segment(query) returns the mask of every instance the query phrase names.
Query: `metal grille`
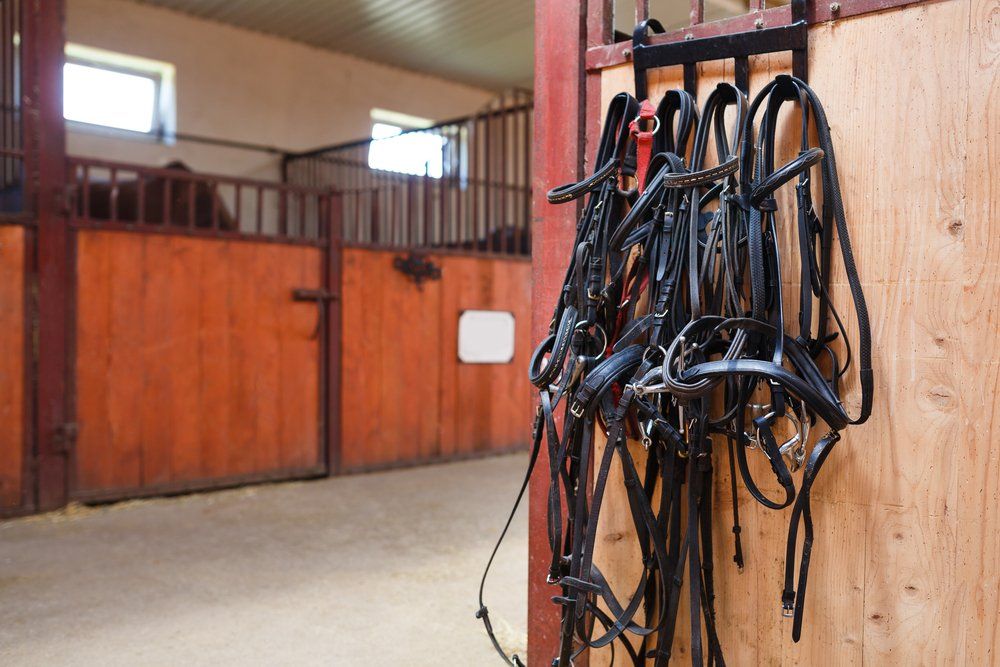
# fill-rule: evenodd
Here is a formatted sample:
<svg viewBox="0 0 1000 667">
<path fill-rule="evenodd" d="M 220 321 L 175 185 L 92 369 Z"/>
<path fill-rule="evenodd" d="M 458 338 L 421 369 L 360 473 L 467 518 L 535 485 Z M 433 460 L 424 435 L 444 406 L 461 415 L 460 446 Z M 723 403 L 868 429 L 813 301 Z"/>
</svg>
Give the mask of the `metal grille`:
<svg viewBox="0 0 1000 667">
<path fill-rule="evenodd" d="M 21 28 L 21 0 L 0 0 L 0 106 L 3 110 L 0 114 L 0 216 L 20 213 L 24 210 L 23 181 L 23 153 L 21 119 L 21 60 L 19 55 Z"/>
<path fill-rule="evenodd" d="M 69 221 L 75 226 L 186 234 L 212 237 L 237 238 L 323 245 L 329 238 L 335 218 L 331 216 L 331 207 L 336 198 L 330 191 L 284 184 L 192 172 L 179 162 L 162 168 L 70 156 L 67 161 L 74 199 Z"/>
<path fill-rule="evenodd" d="M 342 196 L 343 239 L 348 243 L 381 247 L 448 249 L 509 255 L 530 255 L 530 235 L 532 103 L 526 92 L 500 97 L 494 105 L 478 114 L 384 139 L 362 141 L 286 156 L 285 171 L 287 181 L 300 186 L 336 189 Z M 440 154 L 409 173 L 371 166 L 385 166 L 372 157 L 378 152 L 402 151 L 415 140 L 425 145 L 440 146 Z"/>
</svg>

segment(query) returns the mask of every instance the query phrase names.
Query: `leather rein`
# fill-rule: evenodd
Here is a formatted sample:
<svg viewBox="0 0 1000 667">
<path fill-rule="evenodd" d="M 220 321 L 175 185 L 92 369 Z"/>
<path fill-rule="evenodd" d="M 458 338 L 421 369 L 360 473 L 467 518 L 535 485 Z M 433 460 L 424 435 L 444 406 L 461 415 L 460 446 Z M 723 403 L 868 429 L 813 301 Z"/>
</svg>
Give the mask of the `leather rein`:
<svg viewBox="0 0 1000 667">
<path fill-rule="evenodd" d="M 699 113 L 694 99 L 684 90 L 667 91 L 656 108 L 624 92 L 612 98 L 590 177 L 549 191 L 550 203 L 582 202 L 582 213 L 549 333 L 532 355 L 528 374 L 539 395 L 529 467 L 500 540 L 506 533 L 544 446 L 548 467 L 547 532 L 551 554 L 548 575 L 561 616 L 559 656 L 551 664 L 566 667 L 588 649 L 609 646 L 635 665 L 665 665 L 671 656 L 685 582 L 689 610 L 691 664 L 725 665 L 716 625 L 712 494 L 715 466 L 726 449 L 732 505 L 733 561 L 744 570 L 737 482 L 761 505 L 778 510 L 791 507 L 780 602 L 783 614 L 792 618 L 792 640 L 800 639 L 814 528 L 810 508 L 811 488 L 845 426 L 866 422 L 872 407 L 873 379 L 868 313 L 849 237 L 829 124 L 817 94 L 802 80 L 781 74 L 750 101 L 736 86 L 718 84 Z M 635 580 L 615 590 L 594 560 L 599 520 L 609 486 L 622 483 L 642 568 Z M 858 346 L 855 354 L 829 290 L 835 239 L 855 310 Z M 799 152 L 791 161 L 776 167 L 777 119 L 786 102 L 798 112 Z M 851 417 L 841 399 L 841 385 L 853 365 L 859 369 L 860 412 Z M 750 458 L 764 455 L 780 493 L 766 494 L 752 472 Z M 523 666 L 519 656 L 507 656 L 494 635 L 480 584 L 479 616 L 495 648 L 508 665 Z M 779 221 L 778 192 L 794 188 L 795 216 Z M 799 285 L 781 281 L 795 270 Z M 482 577 L 484 583 L 500 541 Z M 797 301 L 797 314 L 786 312 Z"/>
</svg>

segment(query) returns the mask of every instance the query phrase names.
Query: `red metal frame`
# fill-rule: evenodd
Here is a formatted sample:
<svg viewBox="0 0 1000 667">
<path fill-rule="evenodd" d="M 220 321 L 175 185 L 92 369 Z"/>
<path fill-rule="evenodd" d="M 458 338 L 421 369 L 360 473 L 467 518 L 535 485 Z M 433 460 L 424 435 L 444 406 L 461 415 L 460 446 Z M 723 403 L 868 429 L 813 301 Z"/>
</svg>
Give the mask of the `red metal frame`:
<svg viewBox="0 0 1000 667">
<path fill-rule="evenodd" d="M 764 3 L 760 0 L 751 0 L 751 11 L 745 14 L 707 23 L 704 22 L 703 0 L 691 0 L 691 26 L 651 36 L 647 39 L 649 44 L 661 44 L 746 31 L 754 29 L 788 24 L 791 20 L 791 8 L 787 5 L 765 9 L 760 8 Z M 837 2 L 808 2 L 807 22 L 811 24 L 841 19 L 868 13 L 896 8 L 930 0 L 841 0 Z M 629 62 L 631 53 L 631 42 L 608 43 L 607 39 L 598 44 L 589 46 L 586 55 L 586 70 L 593 71 Z M 605 14 L 606 19 L 610 20 L 609 15 Z"/>
<path fill-rule="evenodd" d="M 35 247 L 27 278 L 37 292 L 31 313 L 37 344 L 34 356 L 34 408 L 36 508 L 43 510 L 62 506 L 68 498 L 68 455 L 72 442 L 72 420 L 68 402 L 69 351 L 68 328 L 70 281 L 68 232 L 65 223 L 65 127 L 62 115 L 62 77 L 64 42 L 64 0 L 22 3 L 22 56 L 24 60 L 22 110 L 26 166 L 26 198 L 30 197 L 36 223 L 28 243 Z"/>
<path fill-rule="evenodd" d="M 326 199 L 326 228 L 324 236 L 327 242 L 323 272 L 323 281 L 327 299 L 321 306 L 323 318 L 323 343 L 321 351 L 320 372 L 321 399 L 320 403 L 322 431 L 320 441 L 324 451 L 320 455 L 325 461 L 328 475 L 341 472 L 341 447 L 342 443 L 341 410 L 342 312 L 340 295 L 342 283 L 342 205 L 339 195 L 335 194 Z"/>
<path fill-rule="evenodd" d="M 571 206 L 556 207 L 548 204 L 544 195 L 553 184 L 577 180 L 582 173 L 585 126 L 585 89 L 583 63 L 586 23 L 582 3 L 559 0 L 535 0 L 535 114 L 532 193 L 533 207 L 532 338 L 539 341 L 546 335 L 551 317 L 551 306 L 561 286 L 563 265 L 560 259 L 567 256 L 575 233 L 576 209 Z M 528 664 L 546 665 L 557 652 L 559 617 L 557 608 L 548 601 L 554 590 L 544 583 L 550 557 L 546 526 L 547 456 L 543 446 L 529 490 Z"/>
</svg>

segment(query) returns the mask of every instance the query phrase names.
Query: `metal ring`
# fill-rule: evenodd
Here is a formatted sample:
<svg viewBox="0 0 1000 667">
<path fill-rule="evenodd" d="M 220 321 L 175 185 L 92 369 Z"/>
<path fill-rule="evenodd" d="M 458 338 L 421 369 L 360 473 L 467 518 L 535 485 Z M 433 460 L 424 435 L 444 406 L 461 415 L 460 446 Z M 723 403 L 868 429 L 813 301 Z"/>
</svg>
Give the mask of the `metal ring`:
<svg viewBox="0 0 1000 667">
<path fill-rule="evenodd" d="M 659 130 L 661 125 L 661 122 L 658 116 L 653 117 L 654 124 L 654 128 L 651 133 L 655 135 Z M 632 122 L 635 123 L 637 128 L 639 121 L 643 120 L 641 115 L 637 115 Z"/>
</svg>

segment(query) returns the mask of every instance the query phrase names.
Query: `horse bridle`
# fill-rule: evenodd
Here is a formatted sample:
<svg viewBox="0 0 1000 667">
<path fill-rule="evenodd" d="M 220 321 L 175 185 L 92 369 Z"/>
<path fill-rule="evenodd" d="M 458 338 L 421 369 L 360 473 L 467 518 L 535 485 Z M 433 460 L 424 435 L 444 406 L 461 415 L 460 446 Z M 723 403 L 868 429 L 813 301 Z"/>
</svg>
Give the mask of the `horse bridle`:
<svg viewBox="0 0 1000 667">
<path fill-rule="evenodd" d="M 809 492 L 845 426 L 866 422 L 872 407 L 871 337 L 866 306 L 851 247 L 828 122 L 815 92 L 800 79 L 782 74 L 760 91 L 751 104 L 737 87 L 719 83 L 698 115 L 693 97 L 681 90 L 669 90 L 656 108 L 623 92 L 610 101 L 591 177 L 548 192 L 551 204 L 584 200 L 569 263 L 548 335 L 532 356 L 528 375 L 540 394 L 530 463 L 510 518 L 522 498 L 542 445 L 549 455 L 548 538 L 552 556 L 547 577 L 562 613 L 559 654 L 552 664 L 565 667 L 588 648 L 622 647 L 633 664 L 666 664 L 671 655 L 685 573 L 688 581 L 691 663 L 725 664 L 717 633 L 713 569 L 712 488 L 715 447 L 725 439 L 731 482 L 735 564 L 744 569 L 736 470 L 751 496 L 770 509 L 792 508 L 786 547 L 782 613 L 793 618 L 792 640 L 800 640 L 813 531 Z M 638 579 L 624 591 L 614 591 L 593 559 L 599 519 L 615 458 L 620 465 L 642 567 Z M 829 286 L 835 230 L 858 324 L 861 409 L 852 419 L 840 399 L 840 384 L 854 360 L 842 318 L 831 301 Z M 790 162 L 775 168 L 778 114 L 787 101 L 799 110 L 800 152 Z M 776 192 L 795 181 L 797 244 L 781 254 Z M 781 261 L 798 256 L 798 322 L 786 321 Z M 763 453 L 781 490 L 777 498 L 766 495 L 752 475 L 748 457 L 756 449 Z M 494 635 L 480 585 L 479 613 L 496 649 L 509 665 L 523 665 L 518 655 L 507 657 Z M 629 443 L 638 441 L 646 452 L 645 465 L 638 464 Z M 601 457 L 595 461 L 597 428 L 608 437 Z M 793 434 L 781 443 L 776 428 L 781 421 L 793 426 Z M 843 365 L 832 345 L 839 337 L 847 352 Z M 819 420 L 830 428 L 809 448 Z M 796 575 L 796 554 L 800 525 L 805 533 Z M 816 191 L 823 195 L 820 215 L 813 204 Z M 798 487 L 792 474 L 803 470 Z"/>
</svg>

